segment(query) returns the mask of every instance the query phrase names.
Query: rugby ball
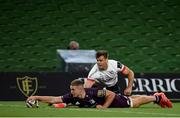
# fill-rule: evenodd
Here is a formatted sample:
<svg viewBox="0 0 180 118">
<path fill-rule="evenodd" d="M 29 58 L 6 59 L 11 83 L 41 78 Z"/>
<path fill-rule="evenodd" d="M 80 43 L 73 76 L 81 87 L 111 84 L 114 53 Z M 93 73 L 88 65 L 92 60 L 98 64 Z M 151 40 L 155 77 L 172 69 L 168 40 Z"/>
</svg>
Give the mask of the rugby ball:
<svg viewBox="0 0 180 118">
<path fill-rule="evenodd" d="M 38 108 L 39 107 L 38 100 L 29 100 L 27 101 L 26 102 L 26 106 L 29 108 Z"/>
</svg>

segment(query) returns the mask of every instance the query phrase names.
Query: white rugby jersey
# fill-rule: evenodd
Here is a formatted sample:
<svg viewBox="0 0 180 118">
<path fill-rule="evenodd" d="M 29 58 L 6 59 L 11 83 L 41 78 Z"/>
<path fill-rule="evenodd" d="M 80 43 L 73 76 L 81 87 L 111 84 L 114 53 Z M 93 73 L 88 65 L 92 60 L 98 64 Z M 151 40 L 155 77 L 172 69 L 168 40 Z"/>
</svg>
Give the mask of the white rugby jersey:
<svg viewBox="0 0 180 118">
<path fill-rule="evenodd" d="M 117 83 L 118 79 L 118 74 L 116 73 L 123 71 L 125 67 L 124 65 L 117 61 L 113 60 L 108 60 L 108 68 L 105 70 L 99 70 L 98 66 L 96 63 L 91 70 L 88 75 L 88 79 L 93 80 L 94 80 L 99 83 L 105 84 L 107 87 L 111 87 L 115 85 Z"/>
</svg>

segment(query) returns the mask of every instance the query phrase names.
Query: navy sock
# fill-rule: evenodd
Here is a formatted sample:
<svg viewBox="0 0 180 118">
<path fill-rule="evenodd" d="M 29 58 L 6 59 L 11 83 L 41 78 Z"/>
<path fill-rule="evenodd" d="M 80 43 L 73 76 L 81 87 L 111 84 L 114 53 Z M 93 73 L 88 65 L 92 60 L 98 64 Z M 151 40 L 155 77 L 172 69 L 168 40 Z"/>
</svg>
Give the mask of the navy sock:
<svg viewBox="0 0 180 118">
<path fill-rule="evenodd" d="M 160 102 L 161 98 L 161 96 L 159 96 L 155 95 L 156 99 L 157 100 L 153 103 L 157 103 L 158 104 Z"/>
</svg>

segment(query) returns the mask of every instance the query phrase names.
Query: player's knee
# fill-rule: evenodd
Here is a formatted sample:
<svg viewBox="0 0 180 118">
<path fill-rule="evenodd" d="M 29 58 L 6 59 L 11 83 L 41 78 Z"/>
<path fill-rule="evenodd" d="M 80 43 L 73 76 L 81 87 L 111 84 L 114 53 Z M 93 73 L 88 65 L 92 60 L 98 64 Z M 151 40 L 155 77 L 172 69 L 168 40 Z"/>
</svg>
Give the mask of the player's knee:
<svg viewBox="0 0 180 118">
<path fill-rule="evenodd" d="M 137 108 L 141 105 L 139 103 L 133 103 L 133 108 Z"/>
<path fill-rule="evenodd" d="M 147 97 L 148 96 L 139 96 L 139 97 L 134 99 L 133 103 L 133 107 L 136 108 L 141 106 L 141 105 L 146 103 Z"/>
<path fill-rule="evenodd" d="M 136 99 L 131 98 L 131 106 L 132 108 L 136 108 L 139 107 L 139 103 L 137 102 L 140 102 Z"/>
</svg>

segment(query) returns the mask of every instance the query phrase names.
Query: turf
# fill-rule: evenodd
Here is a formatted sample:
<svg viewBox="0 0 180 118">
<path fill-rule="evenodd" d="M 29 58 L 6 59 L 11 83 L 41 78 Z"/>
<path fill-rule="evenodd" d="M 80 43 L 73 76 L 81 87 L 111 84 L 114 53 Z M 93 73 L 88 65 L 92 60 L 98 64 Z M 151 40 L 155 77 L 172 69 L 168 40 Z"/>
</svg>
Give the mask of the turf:
<svg viewBox="0 0 180 118">
<path fill-rule="evenodd" d="M 152 103 L 153 104 L 144 105 L 139 108 L 110 108 L 102 110 L 97 109 L 93 108 L 62 108 L 56 109 L 58 108 L 53 108 L 47 105 L 48 104 L 40 103 L 40 104 L 39 108 L 28 108 L 26 107 L 24 102 L 22 101 L 15 102 L 13 101 L 10 102 L 0 101 L 0 117 L 180 117 L 180 103 L 173 103 L 173 108 L 171 109 L 165 108 L 167 109 L 163 109 L 156 105 Z"/>
</svg>

